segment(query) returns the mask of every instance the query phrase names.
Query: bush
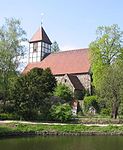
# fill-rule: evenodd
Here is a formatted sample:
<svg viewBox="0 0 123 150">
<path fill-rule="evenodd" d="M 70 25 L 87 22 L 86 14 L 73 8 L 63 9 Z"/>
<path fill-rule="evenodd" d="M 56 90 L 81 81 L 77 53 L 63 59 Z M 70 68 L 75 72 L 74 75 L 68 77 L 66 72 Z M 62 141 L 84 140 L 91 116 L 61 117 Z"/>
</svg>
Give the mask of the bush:
<svg viewBox="0 0 123 150">
<path fill-rule="evenodd" d="M 38 112 L 35 110 L 26 110 L 28 109 L 22 111 L 18 114 L 19 116 L 20 121 L 21 120 L 32 121 L 36 121 L 38 117 Z"/>
<path fill-rule="evenodd" d="M 91 107 L 95 108 L 98 113 L 99 111 L 99 104 L 97 100 L 97 96 L 88 96 L 84 98 L 84 103 L 85 111 L 88 111 L 90 107 Z"/>
<path fill-rule="evenodd" d="M 120 117 L 123 116 L 123 103 L 121 103 L 118 111 L 118 114 Z"/>
<path fill-rule="evenodd" d="M 103 108 L 103 110 L 102 108 L 100 114 L 103 116 L 109 116 L 111 111 L 109 111 L 111 110 L 107 108 Z"/>
<path fill-rule="evenodd" d="M 86 92 L 84 88 L 82 89 L 84 90 L 75 90 L 74 95 L 74 97 L 78 100 L 83 100 L 84 97 Z"/>
<path fill-rule="evenodd" d="M 9 113 L 7 114 L 11 113 L 10 114 L 14 113 L 14 106 L 15 105 L 11 104 L 11 102 L 6 102 L 6 104 L 4 106 L 2 103 L 1 108 L 1 110 L 5 112 L 3 113 Z"/>
<path fill-rule="evenodd" d="M 71 101 L 72 99 L 72 91 L 68 88 L 70 87 L 68 87 L 64 84 L 60 84 L 62 83 L 58 84 L 56 88 L 55 87 L 54 96 L 55 96 L 59 97 L 67 102 Z"/>
<path fill-rule="evenodd" d="M 51 108 L 50 112 L 52 120 L 63 122 L 69 121 L 72 117 L 72 113 L 71 108 L 69 104 L 60 104 L 58 105 L 53 105 Z"/>
<path fill-rule="evenodd" d="M 12 120 L 19 119 L 17 115 L 4 113 L 1 113 L 0 116 L 0 120 Z"/>
</svg>

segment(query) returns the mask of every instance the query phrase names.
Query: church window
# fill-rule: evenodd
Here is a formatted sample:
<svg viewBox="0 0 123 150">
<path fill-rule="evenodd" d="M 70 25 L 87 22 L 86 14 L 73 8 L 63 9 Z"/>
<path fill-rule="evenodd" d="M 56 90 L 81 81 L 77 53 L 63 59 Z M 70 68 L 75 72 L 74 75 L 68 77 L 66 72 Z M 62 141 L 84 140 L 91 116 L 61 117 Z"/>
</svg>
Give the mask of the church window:
<svg viewBox="0 0 123 150">
<path fill-rule="evenodd" d="M 48 49 L 50 49 L 50 45 L 48 43 Z"/>
<path fill-rule="evenodd" d="M 44 47 L 44 42 L 42 42 L 42 46 Z"/>
<path fill-rule="evenodd" d="M 33 43 L 33 52 L 36 52 L 38 49 L 38 42 L 34 42 L 36 43 Z"/>
</svg>

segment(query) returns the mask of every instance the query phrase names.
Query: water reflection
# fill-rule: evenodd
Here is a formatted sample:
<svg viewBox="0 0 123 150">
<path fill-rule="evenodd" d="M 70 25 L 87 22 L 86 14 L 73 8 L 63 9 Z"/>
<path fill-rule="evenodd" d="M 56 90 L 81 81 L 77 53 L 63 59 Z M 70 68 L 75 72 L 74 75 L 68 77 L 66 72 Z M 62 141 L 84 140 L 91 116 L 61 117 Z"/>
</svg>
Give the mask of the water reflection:
<svg viewBox="0 0 123 150">
<path fill-rule="evenodd" d="M 58 137 L 60 136 L 56 136 L 50 137 L 52 136 L 44 137 L 39 136 L 37 137 L 30 137 L 20 138 L 2 139 L 0 141 L 0 150 L 123 150 L 123 137 L 121 136 L 83 136 L 65 136 Z"/>
</svg>

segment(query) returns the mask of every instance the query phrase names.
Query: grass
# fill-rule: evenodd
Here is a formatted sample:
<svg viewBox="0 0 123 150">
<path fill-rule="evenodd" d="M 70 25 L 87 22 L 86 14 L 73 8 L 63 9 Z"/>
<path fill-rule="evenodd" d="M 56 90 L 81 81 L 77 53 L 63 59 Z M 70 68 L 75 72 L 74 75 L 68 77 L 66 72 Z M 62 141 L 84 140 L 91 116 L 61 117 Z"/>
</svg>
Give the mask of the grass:
<svg viewBox="0 0 123 150">
<path fill-rule="evenodd" d="M 107 134 L 114 133 L 123 133 L 123 126 L 116 126 L 110 125 L 101 127 L 97 126 L 87 126 L 79 124 L 71 125 L 73 124 L 65 125 L 51 125 L 37 124 L 33 125 L 29 124 L 13 123 L 7 123 L 9 124 L 0 125 L 0 136 L 4 135 L 4 136 L 13 133 L 11 134 L 16 133 L 29 133 L 29 132 L 33 133 L 42 132 L 49 132 L 66 133 L 81 133 L 79 132 L 88 133 L 109 133 Z"/>
<path fill-rule="evenodd" d="M 87 117 L 89 118 L 85 117 L 86 118 L 82 117 L 84 118 L 79 118 L 78 123 L 85 124 L 123 124 L 123 119 L 113 119 L 106 117 L 108 118 L 94 117 L 89 117 L 91 118 Z"/>
</svg>

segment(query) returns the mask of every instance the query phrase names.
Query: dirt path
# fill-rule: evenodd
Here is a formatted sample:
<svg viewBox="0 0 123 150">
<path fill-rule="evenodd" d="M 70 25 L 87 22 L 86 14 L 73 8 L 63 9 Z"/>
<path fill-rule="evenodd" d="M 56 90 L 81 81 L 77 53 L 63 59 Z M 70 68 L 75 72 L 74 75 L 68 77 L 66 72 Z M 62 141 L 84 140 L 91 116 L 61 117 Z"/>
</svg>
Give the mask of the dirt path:
<svg viewBox="0 0 123 150">
<path fill-rule="evenodd" d="M 69 125 L 71 124 L 61 123 L 47 123 L 37 122 L 23 121 L 14 121 L 10 120 L 6 120 L 4 121 L 0 121 L 0 124 L 13 123 L 17 123 L 30 124 L 36 124 L 34 125 L 39 124 L 53 125 Z M 81 125 L 90 126 L 98 126 L 103 127 L 111 125 L 116 126 L 123 126 L 123 124 L 83 124 Z M 73 123 L 72 125 L 74 125 Z"/>
</svg>

